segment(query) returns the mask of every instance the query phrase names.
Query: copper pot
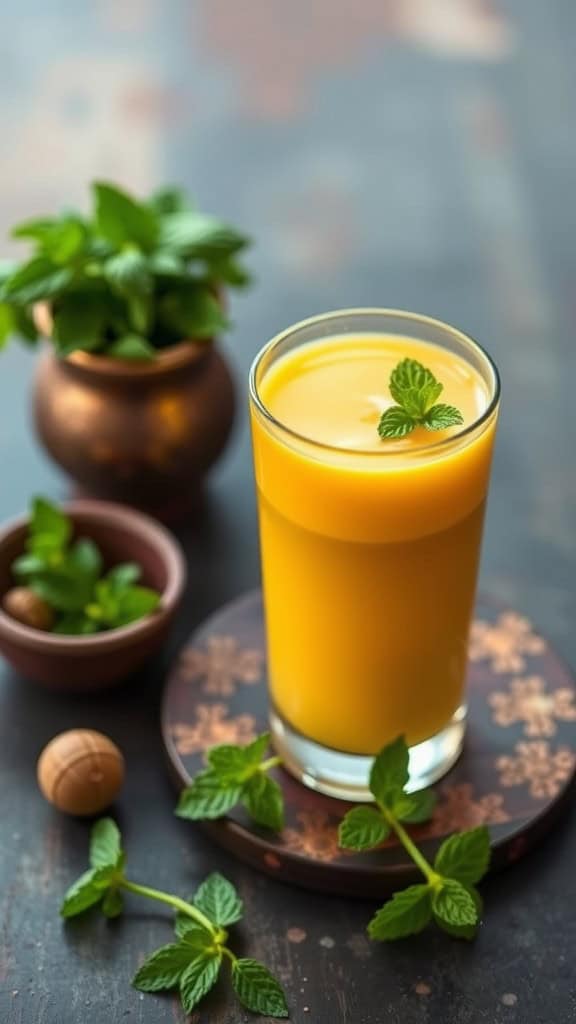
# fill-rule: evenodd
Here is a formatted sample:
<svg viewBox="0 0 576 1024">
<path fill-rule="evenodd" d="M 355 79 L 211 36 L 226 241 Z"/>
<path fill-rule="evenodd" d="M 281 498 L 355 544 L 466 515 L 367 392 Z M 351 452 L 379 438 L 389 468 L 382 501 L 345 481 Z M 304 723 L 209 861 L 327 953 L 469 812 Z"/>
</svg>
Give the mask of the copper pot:
<svg viewBox="0 0 576 1024">
<path fill-rule="evenodd" d="M 34 407 L 37 433 L 52 458 L 88 493 L 163 512 L 196 496 L 205 473 L 221 453 L 230 434 L 234 413 L 234 393 L 230 371 L 213 343 L 183 342 L 159 353 L 151 363 L 137 363 L 77 352 L 64 359 L 49 350 L 40 360 L 36 378 Z"/>
</svg>

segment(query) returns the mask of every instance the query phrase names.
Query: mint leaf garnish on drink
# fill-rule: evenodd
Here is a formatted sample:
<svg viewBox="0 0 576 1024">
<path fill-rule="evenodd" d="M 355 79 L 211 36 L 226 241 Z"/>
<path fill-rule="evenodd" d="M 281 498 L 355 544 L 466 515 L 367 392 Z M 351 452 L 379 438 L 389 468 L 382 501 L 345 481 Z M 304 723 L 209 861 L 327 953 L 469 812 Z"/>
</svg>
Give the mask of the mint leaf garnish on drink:
<svg viewBox="0 0 576 1024">
<path fill-rule="evenodd" d="M 435 798 L 431 789 L 407 794 L 409 752 L 404 738 L 400 737 L 384 748 L 374 760 L 368 784 L 375 800 L 375 806 L 361 805 L 348 812 L 339 827 L 339 843 L 342 848 L 359 851 L 373 849 L 380 846 L 393 831 L 425 878 L 425 883 L 412 886 L 395 894 L 376 914 L 368 925 L 368 935 L 375 940 L 387 941 L 418 933 L 433 919 L 441 928 L 456 937 L 470 939 L 474 937 L 482 912 L 481 897 L 474 887 L 488 870 L 490 856 L 490 842 L 488 830 L 484 826 L 452 835 L 442 843 L 431 866 L 405 829 L 404 824 L 420 823 L 429 819 L 434 809 Z"/>
<path fill-rule="evenodd" d="M 193 897 L 187 901 L 175 895 L 130 881 L 125 874 L 125 857 L 118 828 L 113 819 L 105 818 L 97 821 L 92 830 L 90 850 L 90 867 L 67 892 L 61 907 L 61 913 L 64 918 L 74 917 L 97 905 L 107 917 L 116 917 L 123 912 L 123 891 L 165 903 L 176 911 L 175 923 L 176 941 L 161 947 L 147 957 L 138 970 L 132 982 L 135 988 L 145 992 L 179 989 L 182 1005 L 186 1013 L 191 1013 L 203 997 L 216 983 L 226 960 L 229 964 L 232 986 L 241 1004 L 248 1009 L 267 1016 L 285 1018 L 289 1014 L 282 987 L 265 966 L 252 959 L 238 958 L 229 947 L 227 927 L 238 922 L 243 916 L 243 904 L 233 884 L 218 873 L 211 874 L 200 886 Z"/>
<path fill-rule="evenodd" d="M 390 378 L 389 389 L 392 397 L 397 404 L 389 408 L 382 414 L 378 426 L 378 433 L 382 439 L 397 439 L 407 436 L 418 426 L 422 426 L 431 431 L 443 430 L 454 425 L 459 425 L 464 422 L 461 412 L 454 406 L 441 403 L 436 404 L 443 390 L 443 384 L 437 380 L 431 371 L 414 359 L 405 358 L 393 370 Z"/>
<path fill-rule="evenodd" d="M 242 803 L 255 823 L 275 831 L 281 831 L 284 823 L 284 809 L 282 792 L 277 782 L 266 773 L 281 762 L 277 755 L 263 759 L 270 742 L 270 733 L 265 733 L 246 746 L 224 745 L 211 748 L 207 754 L 208 767 L 196 775 L 189 786 L 182 792 L 176 812 L 179 817 L 192 820 L 215 819 L 223 816 L 237 804 Z"/>
</svg>

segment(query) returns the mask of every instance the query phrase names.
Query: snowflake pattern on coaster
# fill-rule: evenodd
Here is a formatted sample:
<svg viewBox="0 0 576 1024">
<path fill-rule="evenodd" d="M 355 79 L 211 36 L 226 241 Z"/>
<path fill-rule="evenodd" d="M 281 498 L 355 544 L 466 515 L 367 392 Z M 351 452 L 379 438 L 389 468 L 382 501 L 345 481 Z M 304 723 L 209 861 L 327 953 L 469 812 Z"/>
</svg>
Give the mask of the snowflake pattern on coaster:
<svg viewBox="0 0 576 1024">
<path fill-rule="evenodd" d="M 185 648 L 179 659 L 177 670 L 183 680 L 190 682 L 199 682 L 205 694 L 225 697 L 233 695 L 238 683 L 255 684 L 260 680 L 264 656 L 261 650 L 240 648 L 234 636 L 215 635 L 208 637 L 204 648 L 190 647 Z"/>
<path fill-rule="evenodd" d="M 469 646 L 469 657 L 472 662 L 487 660 L 495 673 L 522 672 L 526 667 L 526 657 L 539 655 L 545 652 L 545 641 L 534 632 L 529 620 L 511 611 L 501 612 L 495 623 L 479 619 L 472 623 Z"/>
<path fill-rule="evenodd" d="M 516 744 L 513 755 L 504 755 L 498 758 L 496 764 L 501 785 L 505 787 L 526 786 L 531 796 L 536 799 L 557 796 L 563 786 L 572 776 L 576 763 L 576 754 L 565 746 L 552 751 L 547 741 L 529 741 Z"/>
<path fill-rule="evenodd" d="M 215 704 L 211 705 L 198 705 L 194 724 L 176 723 L 171 727 L 171 733 L 178 754 L 185 755 L 202 753 L 213 746 L 223 744 L 245 744 L 251 742 L 256 737 L 256 722 L 254 716 L 244 713 L 236 717 L 227 717 L 228 707 L 224 704 Z"/>
<path fill-rule="evenodd" d="M 524 678 L 516 678 L 511 681 L 508 691 L 497 691 L 488 695 L 488 703 L 492 709 L 494 722 L 499 726 L 508 727 L 519 723 L 523 724 L 525 735 L 531 737 L 550 737 L 555 735 L 560 721 L 576 721 L 575 695 L 573 688 L 563 687 L 548 692 L 545 680 L 538 675 Z"/>
<path fill-rule="evenodd" d="M 302 811 L 296 815 L 297 828 L 286 828 L 282 834 L 284 846 L 292 852 L 312 857 L 316 860 L 327 862 L 333 862 L 342 851 L 339 850 L 337 824 L 330 815 L 322 811 Z"/>
</svg>

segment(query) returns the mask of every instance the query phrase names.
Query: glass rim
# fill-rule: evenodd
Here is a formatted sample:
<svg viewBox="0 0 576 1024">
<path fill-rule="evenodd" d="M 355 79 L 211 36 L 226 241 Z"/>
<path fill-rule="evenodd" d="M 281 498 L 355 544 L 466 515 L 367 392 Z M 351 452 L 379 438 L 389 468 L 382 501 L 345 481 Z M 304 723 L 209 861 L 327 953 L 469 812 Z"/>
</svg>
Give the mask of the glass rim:
<svg viewBox="0 0 576 1024">
<path fill-rule="evenodd" d="M 264 403 L 258 391 L 257 372 L 264 357 L 292 335 L 304 329 L 331 321 L 336 321 L 355 316 L 391 317 L 403 318 L 415 324 L 429 325 L 447 332 L 479 352 L 486 362 L 493 376 L 493 392 L 486 408 L 475 420 L 456 433 L 432 443 L 419 445 L 410 449 L 410 456 L 425 453 L 436 453 L 452 446 L 488 423 L 499 404 L 501 389 L 500 375 L 496 364 L 485 348 L 467 333 L 439 319 L 427 315 L 394 308 L 366 307 L 353 307 L 315 315 L 301 320 L 273 336 L 256 354 L 249 371 L 249 396 L 259 413 L 272 425 L 295 440 L 321 450 L 358 457 L 374 456 L 378 458 L 393 456 L 406 456 L 406 450 L 349 448 L 316 440 L 295 430 L 274 416 Z M 334 337 L 346 335 L 335 333 Z"/>
</svg>

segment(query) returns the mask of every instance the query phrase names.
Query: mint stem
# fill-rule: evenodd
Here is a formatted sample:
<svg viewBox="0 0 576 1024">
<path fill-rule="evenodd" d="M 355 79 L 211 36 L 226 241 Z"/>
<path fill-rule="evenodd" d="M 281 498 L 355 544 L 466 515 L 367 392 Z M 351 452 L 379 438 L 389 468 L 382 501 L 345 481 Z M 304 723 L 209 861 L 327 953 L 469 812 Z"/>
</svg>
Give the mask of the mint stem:
<svg viewBox="0 0 576 1024">
<path fill-rule="evenodd" d="M 195 920 L 211 933 L 216 939 L 219 935 L 219 929 L 216 929 L 212 922 L 195 906 L 174 895 L 132 882 L 126 879 L 122 879 L 117 884 L 126 890 L 139 895 L 162 902 L 185 914 Z"/>
<path fill-rule="evenodd" d="M 278 756 L 273 756 L 268 759 L 261 762 L 258 768 L 259 771 L 264 772 L 268 771 L 268 770 L 281 764 L 283 760 Z"/>
<path fill-rule="evenodd" d="M 227 946 L 224 945 L 220 947 L 220 952 L 224 955 L 228 957 L 232 965 L 236 964 L 237 958 L 235 955 Z"/>
<path fill-rule="evenodd" d="M 430 884 L 435 887 L 442 878 L 432 867 L 423 855 L 399 821 L 395 817 L 383 804 L 377 803 L 384 817 L 395 833 L 409 855 Z"/>
</svg>

